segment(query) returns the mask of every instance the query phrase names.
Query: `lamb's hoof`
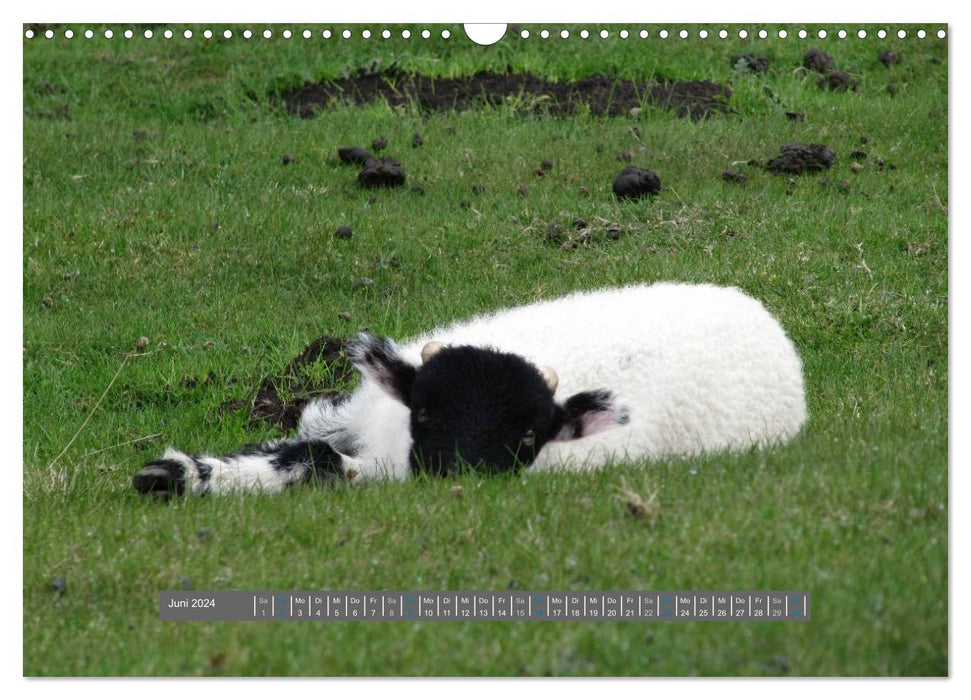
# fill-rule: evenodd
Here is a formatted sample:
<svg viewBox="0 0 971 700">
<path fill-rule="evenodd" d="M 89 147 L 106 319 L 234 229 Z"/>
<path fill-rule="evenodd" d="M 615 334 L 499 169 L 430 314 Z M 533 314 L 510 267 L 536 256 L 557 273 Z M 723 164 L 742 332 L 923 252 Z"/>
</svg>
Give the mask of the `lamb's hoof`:
<svg viewBox="0 0 971 700">
<path fill-rule="evenodd" d="M 133 486 L 140 493 L 160 498 L 166 498 L 183 493 L 185 488 L 184 469 L 183 465 L 173 460 L 160 460 L 147 463 L 133 478 Z"/>
</svg>

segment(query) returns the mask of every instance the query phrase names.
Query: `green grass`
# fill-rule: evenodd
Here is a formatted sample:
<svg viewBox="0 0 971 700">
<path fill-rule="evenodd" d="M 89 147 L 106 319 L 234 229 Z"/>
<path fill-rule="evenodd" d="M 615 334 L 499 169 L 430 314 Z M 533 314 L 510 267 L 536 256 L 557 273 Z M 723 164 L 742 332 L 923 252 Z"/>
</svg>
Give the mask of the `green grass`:
<svg viewBox="0 0 971 700">
<path fill-rule="evenodd" d="M 505 40 L 492 50 L 471 46 L 454 27 L 450 41 L 387 40 L 28 40 L 24 44 L 23 287 L 24 341 L 24 673 L 30 675 L 943 675 L 948 673 L 947 538 L 947 46 L 941 40 L 619 40 Z M 480 311 L 590 287 L 666 279 L 737 285 L 763 301 L 788 330 L 804 359 L 811 420 L 791 445 L 767 452 L 618 467 L 600 473 L 418 482 L 152 504 L 130 491 L 130 475 L 167 445 L 217 452 L 275 435 L 218 406 L 231 399 L 249 399 L 263 377 L 279 373 L 309 340 L 325 333 L 345 335 L 363 326 L 397 338 Z M 157 591 L 181 587 L 184 578 L 197 589 L 810 589 L 814 620 L 801 624 L 479 623 L 173 624 L 158 621 Z M 732 84 L 734 114 L 692 124 L 650 107 L 636 119 L 524 117 L 515 107 L 429 116 L 382 106 L 335 109 L 308 121 L 288 116 L 269 95 L 307 80 L 348 73 L 375 60 L 441 76 L 512 67 L 562 79 L 603 71 L 631 78 L 711 79 Z M 423 191 L 362 192 L 335 156 L 338 145 L 367 145 L 380 135 Z M 788 181 L 744 162 L 768 159 L 791 141 L 828 143 L 839 155 L 831 172 Z M 665 190 L 652 201 L 617 203 L 609 192 L 619 152 L 629 150 L 635 163 L 659 172 Z M 800 67 L 803 53 L 815 44 L 862 81 L 857 93 L 823 93 Z M 621 239 L 561 247 L 545 240 L 551 222 L 569 231 L 575 217 L 624 231 Z M 654 524 L 631 516 L 619 495 L 625 484 L 645 497 L 656 492 L 661 514 Z M 729 58 L 749 51 L 769 56 L 773 69 L 763 78 L 734 75 Z M 719 177 L 732 166 L 750 178 L 739 186 Z M 888 47 L 902 58 L 889 70 L 876 59 Z M 859 149 L 870 155 L 854 174 L 849 153 Z M 787 122 L 785 108 L 807 113 L 806 122 Z M 346 242 L 332 235 L 344 223 L 356 231 Z M 546 178 L 533 173 L 543 159 L 555 161 Z M 372 288 L 354 289 L 360 275 L 374 279 Z"/>
</svg>

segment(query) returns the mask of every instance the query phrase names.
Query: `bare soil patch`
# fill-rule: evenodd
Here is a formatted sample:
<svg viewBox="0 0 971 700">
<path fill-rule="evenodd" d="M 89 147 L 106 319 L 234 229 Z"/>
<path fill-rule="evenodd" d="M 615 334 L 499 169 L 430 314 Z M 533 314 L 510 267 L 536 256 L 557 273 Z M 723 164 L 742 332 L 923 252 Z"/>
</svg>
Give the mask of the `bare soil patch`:
<svg viewBox="0 0 971 700">
<path fill-rule="evenodd" d="M 456 78 L 438 78 L 392 71 L 385 71 L 311 83 L 281 93 L 280 97 L 288 110 L 302 117 L 311 117 L 334 102 L 361 105 L 384 99 L 392 107 L 414 105 L 423 111 L 436 112 L 512 104 L 527 112 L 546 112 L 555 116 L 573 113 L 580 105 L 586 105 L 593 114 L 613 116 L 629 114 L 631 109 L 649 104 L 673 111 L 679 116 L 696 120 L 731 111 L 728 102 L 732 92 L 728 87 L 711 81 L 661 82 L 641 82 L 619 79 L 597 74 L 575 81 L 553 82 L 531 74 L 500 74 L 487 72 Z"/>
<path fill-rule="evenodd" d="M 220 407 L 222 411 L 247 410 L 252 424 L 265 424 L 289 434 L 295 429 L 304 406 L 312 400 L 322 397 L 336 397 L 346 392 L 346 387 L 353 377 L 354 371 L 346 356 L 346 339 L 325 335 L 310 342 L 298 356 L 292 360 L 279 375 L 266 377 L 260 384 L 251 402 L 237 400 L 226 402 Z M 326 363 L 326 372 L 308 372 L 318 362 Z"/>
</svg>

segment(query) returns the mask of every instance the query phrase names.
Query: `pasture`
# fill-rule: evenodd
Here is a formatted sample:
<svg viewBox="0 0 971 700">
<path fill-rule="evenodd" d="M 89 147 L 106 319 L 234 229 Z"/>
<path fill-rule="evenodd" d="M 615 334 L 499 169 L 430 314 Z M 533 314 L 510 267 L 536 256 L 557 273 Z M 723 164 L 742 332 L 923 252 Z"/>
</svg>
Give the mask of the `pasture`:
<svg viewBox="0 0 971 700">
<path fill-rule="evenodd" d="M 870 25 L 867 38 L 796 35 L 702 40 L 630 35 L 553 38 L 507 36 L 498 46 L 476 47 L 453 25 L 450 39 L 400 35 L 347 39 L 280 35 L 205 39 L 194 25 L 192 39 L 155 34 L 85 39 L 77 25 L 74 36 L 24 38 L 23 343 L 24 675 L 552 675 L 556 676 L 739 675 L 946 675 L 948 671 L 948 52 L 934 25 L 925 39 L 878 38 Z M 400 339 L 468 315 L 593 287 L 661 280 L 734 284 L 762 301 L 787 330 L 803 360 L 811 419 L 795 442 L 772 450 L 612 467 L 596 473 L 476 477 L 291 490 L 280 495 L 146 500 L 131 489 L 131 475 L 170 444 L 192 452 L 224 452 L 283 433 L 249 412 L 265 379 L 278 377 L 312 340 L 369 330 Z M 158 590 L 173 589 L 809 589 L 815 606 L 811 623 L 165 623 L 158 621 Z M 634 82 L 711 81 L 731 89 L 723 110 L 696 121 L 649 100 L 614 117 L 582 105 L 562 114 L 551 100 L 524 92 L 469 110 L 425 110 L 414 100 L 329 105 L 302 117 L 283 96 L 306 84 L 392 70 L 444 79 L 526 72 L 560 83 L 600 74 Z M 382 139 L 408 175 L 403 188 L 363 189 L 336 150 Z M 837 155 L 829 170 L 798 175 L 768 173 L 764 165 L 789 143 L 827 144 Z M 611 181 L 629 163 L 657 172 L 663 189 L 651 198 L 618 202 Z M 828 90 L 802 60 L 813 46 L 828 53 L 857 89 Z M 347 388 L 330 363 L 300 364 L 302 386 Z M 732 59 L 745 53 L 768 58 L 767 72 L 750 72 Z M 638 517 L 630 502 L 650 503 L 650 517 Z"/>
</svg>

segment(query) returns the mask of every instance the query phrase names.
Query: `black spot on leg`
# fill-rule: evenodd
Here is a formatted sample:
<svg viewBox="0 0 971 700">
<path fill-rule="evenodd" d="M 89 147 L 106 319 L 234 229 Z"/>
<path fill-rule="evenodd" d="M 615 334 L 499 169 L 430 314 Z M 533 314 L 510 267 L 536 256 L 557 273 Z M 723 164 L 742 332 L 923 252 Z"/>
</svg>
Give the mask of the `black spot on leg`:
<svg viewBox="0 0 971 700">
<path fill-rule="evenodd" d="M 208 484 L 212 473 L 212 469 L 210 466 L 203 463 L 197 458 L 192 457 L 200 482 L 203 484 Z"/>
<path fill-rule="evenodd" d="M 294 442 L 279 448 L 273 456 L 271 463 L 274 469 L 284 471 L 291 471 L 295 469 L 305 470 L 305 474 L 300 483 L 315 481 L 321 483 L 333 483 L 346 479 L 342 464 L 342 457 L 327 442 L 316 440 Z"/>
<path fill-rule="evenodd" d="M 255 443 L 245 445 L 241 448 L 238 454 L 241 456 L 265 455 L 269 453 L 269 447 L 265 444 Z"/>
<path fill-rule="evenodd" d="M 173 495 L 181 495 L 185 489 L 184 466 L 175 460 L 158 460 L 146 464 L 133 478 L 133 487 L 140 493 L 161 498 L 167 498 Z"/>
</svg>

